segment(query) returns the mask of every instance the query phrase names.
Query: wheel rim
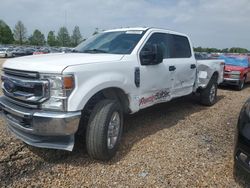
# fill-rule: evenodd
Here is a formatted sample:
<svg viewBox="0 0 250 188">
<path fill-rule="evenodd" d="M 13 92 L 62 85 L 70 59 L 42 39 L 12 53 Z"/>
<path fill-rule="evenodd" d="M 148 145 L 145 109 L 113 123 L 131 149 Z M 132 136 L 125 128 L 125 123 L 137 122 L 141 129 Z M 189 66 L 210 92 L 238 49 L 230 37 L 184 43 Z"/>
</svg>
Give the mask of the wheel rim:
<svg viewBox="0 0 250 188">
<path fill-rule="evenodd" d="M 214 84 L 213 84 L 210 91 L 210 97 L 209 95 L 210 102 L 213 102 L 215 98 L 216 92 L 216 88 Z"/>
<path fill-rule="evenodd" d="M 241 90 L 244 86 L 244 82 L 243 80 L 240 86 L 240 88 Z"/>
<path fill-rule="evenodd" d="M 107 145 L 108 149 L 113 149 L 118 139 L 119 134 L 120 130 L 121 123 L 120 118 L 120 116 L 118 112 L 114 112 L 111 117 L 108 127 L 107 140 Z"/>
<path fill-rule="evenodd" d="M 245 81 L 245 78 L 244 78 L 241 83 L 240 88 L 241 89 L 243 89 Z"/>
</svg>

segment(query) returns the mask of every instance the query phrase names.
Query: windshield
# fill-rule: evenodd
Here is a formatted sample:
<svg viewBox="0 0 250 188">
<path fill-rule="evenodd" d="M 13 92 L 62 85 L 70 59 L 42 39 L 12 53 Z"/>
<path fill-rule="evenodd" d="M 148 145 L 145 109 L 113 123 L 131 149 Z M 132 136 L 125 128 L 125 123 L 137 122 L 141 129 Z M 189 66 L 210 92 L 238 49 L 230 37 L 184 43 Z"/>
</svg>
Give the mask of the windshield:
<svg viewBox="0 0 250 188">
<path fill-rule="evenodd" d="M 100 53 L 121 54 L 130 54 L 132 51 L 144 34 L 144 32 L 142 31 L 118 31 L 114 32 L 106 32 L 95 35 L 92 37 L 83 42 L 76 47 L 74 51 L 76 52 L 87 53 Z"/>
</svg>

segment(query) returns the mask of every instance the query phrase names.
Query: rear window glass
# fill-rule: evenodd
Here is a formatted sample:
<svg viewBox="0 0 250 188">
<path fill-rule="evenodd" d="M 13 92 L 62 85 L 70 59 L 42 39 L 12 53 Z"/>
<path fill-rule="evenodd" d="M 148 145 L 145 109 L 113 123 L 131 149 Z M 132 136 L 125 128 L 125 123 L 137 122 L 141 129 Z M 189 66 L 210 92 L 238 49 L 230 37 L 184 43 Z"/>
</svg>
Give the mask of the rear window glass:
<svg viewBox="0 0 250 188">
<path fill-rule="evenodd" d="M 191 56 L 191 50 L 188 38 L 184 36 L 174 35 L 172 35 L 171 44 L 171 51 L 170 58 L 190 58 Z"/>
</svg>

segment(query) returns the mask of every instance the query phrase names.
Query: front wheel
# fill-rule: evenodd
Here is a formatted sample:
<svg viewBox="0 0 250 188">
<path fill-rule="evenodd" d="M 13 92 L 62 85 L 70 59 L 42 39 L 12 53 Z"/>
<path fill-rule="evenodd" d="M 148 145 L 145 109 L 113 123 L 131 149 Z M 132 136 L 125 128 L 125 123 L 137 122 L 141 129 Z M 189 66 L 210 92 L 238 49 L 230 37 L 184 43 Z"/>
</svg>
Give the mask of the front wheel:
<svg viewBox="0 0 250 188">
<path fill-rule="evenodd" d="M 239 91 L 243 89 L 245 85 L 246 79 L 245 75 L 242 81 L 241 79 L 238 86 L 237 87 L 238 92 Z"/>
<path fill-rule="evenodd" d="M 213 77 L 212 77 L 206 88 L 201 90 L 200 96 L 201 104 L 208 106 L 211 106 L 216 103 L 217 99 L 217 79 L 216 79 Z"/>
<path fill-rule="evenodd" d="M 104 161 L 111 159 L 115 155 L 119 145 L 121 138 L 123 127 L 123 111 L 120 103 L 114 100 L 105 99 L 99 102 L 94 108 L 90 116 L 89 122 L 87 127 L 86 138 L 86 143 L 87 151 L 90 157 L 95 159 Z"/>
</svg>

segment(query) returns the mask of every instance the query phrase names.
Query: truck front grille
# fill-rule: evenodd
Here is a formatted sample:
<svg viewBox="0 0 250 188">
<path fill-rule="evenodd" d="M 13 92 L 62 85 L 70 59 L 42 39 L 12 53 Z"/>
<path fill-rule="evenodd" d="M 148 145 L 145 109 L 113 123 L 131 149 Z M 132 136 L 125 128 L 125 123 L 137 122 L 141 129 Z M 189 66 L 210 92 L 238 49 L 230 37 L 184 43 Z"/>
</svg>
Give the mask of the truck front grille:
<svg viewBox="0 0 250 188">
<path fill-rule="evenodd" d="M 6 69 L 7 68 L 3 69 L 3 70 L 6 75 L 13 76 L 17 76 L 23 78 L 30 78 L 37 79 L 39 78 L 39 74 L 38 72 L 22 71 L 10 69 Z"/>
<path fill-rule="evenodd" d="M 13 102 L 15 102 L 20 105 L 25 106 L 37 108 L 39 104 L 43 102 L 49 98 L 49 84 L 48 80 L 43 80 L 39 79 L 39 73 L 35 72 L 20 71 L 11 69 L 3 69 L 3 74 L 1 78 L 2 80 L 2 88 L 5 96 L 6 96 Z"/>
</svg>

